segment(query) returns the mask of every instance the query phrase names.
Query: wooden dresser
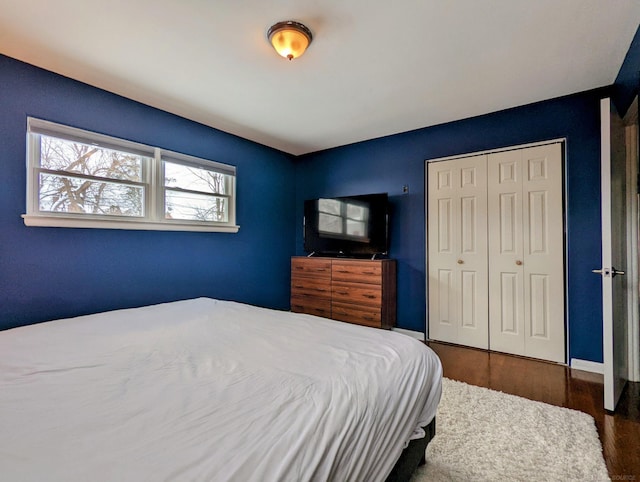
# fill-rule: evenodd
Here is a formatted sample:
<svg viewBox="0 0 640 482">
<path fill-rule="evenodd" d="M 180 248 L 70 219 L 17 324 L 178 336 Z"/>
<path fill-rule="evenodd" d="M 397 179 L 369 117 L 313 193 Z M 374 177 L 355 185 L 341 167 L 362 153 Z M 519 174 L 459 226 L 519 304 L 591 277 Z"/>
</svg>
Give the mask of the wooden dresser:
<svg viewBox="0 0 640 482">
<path fill-rule="evenodd" d="M 291 261 L 291 310 L 295 312 L 306 313 L 342 321 L 375 327 L 389 329 L 395 325 L 396 317 L 396 260 L 369 260 L 338 258 L 323 258 L 293 257 Z"/>
</svg>

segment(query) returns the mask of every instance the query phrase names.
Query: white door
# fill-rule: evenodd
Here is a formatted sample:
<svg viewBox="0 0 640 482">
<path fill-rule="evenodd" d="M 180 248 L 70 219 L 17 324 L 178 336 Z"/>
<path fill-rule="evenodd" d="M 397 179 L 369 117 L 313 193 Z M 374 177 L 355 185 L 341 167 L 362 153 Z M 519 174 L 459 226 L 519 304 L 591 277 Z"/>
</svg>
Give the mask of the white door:
<svg viewBox="0 0 640 482">
<path fill-rule="evenodd" d="M 428 245 L 429 337 L 432 339 L 486 349 L 488 345 L 487 242 L 486 181 L 486 156 L 475 156 L 462 159 L 430 163 L 428 167 Z"/>
<path fill-rule="evenodd" d="M 524 355 L 524 271 L 523 262 L 524 258 L 523 227 L 523 187 L 521 154 L 519 150 L 512 150 L 489 155 L 488 164 L 488 227 L 490 268 L 489 273 L 489 288 L 490 350 Z"/>
<path fill-rule="evenodd" d="M 601 141 L 602 239 L 602 268 L 593 270 L 602 276 L 603 318 L 604 392 L 604 405 L 606 410 L 614 411 L 627 379 L 627 326 L 626 281 L 625 275 L 627 243 L 626 236 L 626 155 L 624 127 L 609 98 L 601 99 Z"/>
<path fill-rule="evenodd" d="M 562 190 L 562 144 L 556 143 L 522 150 L 523 180 L 523 200 L 524 282 L 525 356 L 543 359 L 562 363 L 566 362 L 565 351 L 565 294 L 564 271 L 564 235 Z"/>
<path fill-rule="evenodd" d="M 490 350 L 499 351 L 559 362 L 565 362 L 564 277 L 562 187 L 562 145 L 558 143 L 508 151 L 488 155 L 489 290 Z"/>
</svg>

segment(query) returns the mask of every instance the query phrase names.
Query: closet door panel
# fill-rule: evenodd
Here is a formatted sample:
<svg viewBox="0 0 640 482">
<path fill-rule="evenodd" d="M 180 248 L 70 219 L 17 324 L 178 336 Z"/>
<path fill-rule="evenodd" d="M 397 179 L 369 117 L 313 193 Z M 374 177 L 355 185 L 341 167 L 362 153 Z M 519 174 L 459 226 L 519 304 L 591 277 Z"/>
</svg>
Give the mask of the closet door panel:
<svg viewBox="0 0 640 482">
<path fill-rule="evenodd" d="M 549 275 L 532 274 L 529 278 L 528 283 L 529 290 L 528 297 L 530 301 L 529 305 L 530 309 L 528 316 L 530 323 L 530 337 L 548 340 L 550 336 L 550 328 Z"/>
<path fill-rule="evenodd" d="M 428 233 L 429 247 L 428 252 L 429 274 L 429 338 L 481 348 L 488 348 L 488 323 L 486 282 L 487 274 L 486 201 L 486 156 L 475 156 L 470 158 L 439 162 L 428 165 Z"/>
<path fill-rule="evenodd" d="M 456 259 L 456 247 L 458 235 L 456 227 L 458 225 L 456 207 L 459 200 L 459 194 L 455 188 L 459 181 L 460 173 L 452 163 L 439 163 L 428 166 L 428 237 L 429 269 L 428 290 L 429 310 L 428 308 L 429 334 L 430 339 L 454 343 L 458 343 L 457 309 L 458 307 L 456 289 L 457 284 Z"/>
<path fill-rule="evenodd" d="M 525 351 L 523 355 L 559 362 L 565 362 L 564 278 L 562 172 L 562 158 L 561 143 L 522 149 L 522 162 L 525 175 L 523 180 L 524 254 L 523 264 L 524 276 Z"/>
<path fill-rule="evenodd" d="M 459 320 L 458 343 L 484 349 L 488 348 L 488 296 L 486 282 L 488 273 L 487 232 L 487 178 L 486 165 L 487 159 L 485 155 L 471 157 L 454 161 L 460 170 L 460 198 L 459 202 L 460 222 L 460 239 L 456 262 L 459 282 Z"/>
<path fill-rule="evenodd" d="M 520 332 L 517 322 L 517 315 L 519 310 L 518 289 L 518 277 L 517 273 L 502 272 L 501 274 L 500 291 L 500 306 L 501 310 L 500 317 L 500 333 L 505 334 L 512 335 L 517 337 Z"/>
<path fill-rule="evenodd" d="M 490 155 L 488 159 L 488 208 L 489 290 L 489 349 L 497 351 L 522 355 L 524 351 L 524 286 L 522 261 L 523 257 L 522 210 L 522 168 L 519 150 L 513 150 Z"/>
</svg>

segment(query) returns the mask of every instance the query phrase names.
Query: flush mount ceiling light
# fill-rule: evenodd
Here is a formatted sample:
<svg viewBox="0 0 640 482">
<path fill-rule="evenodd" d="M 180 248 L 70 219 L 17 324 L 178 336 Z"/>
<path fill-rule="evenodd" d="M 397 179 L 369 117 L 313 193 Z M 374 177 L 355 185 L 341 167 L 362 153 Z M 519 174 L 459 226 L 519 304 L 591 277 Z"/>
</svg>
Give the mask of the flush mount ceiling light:
<svg viewBox="0 0 640 482">
<path fill-rule="evenodd" d="M 302 55 L 312 41 L 312 33 L 306 26 L 298 22 L 292 20 L 279 22 L 270 27 L 267 33 L 267 37 L 278 54 L 290 60 L 298 57 Z"/>
</svg>

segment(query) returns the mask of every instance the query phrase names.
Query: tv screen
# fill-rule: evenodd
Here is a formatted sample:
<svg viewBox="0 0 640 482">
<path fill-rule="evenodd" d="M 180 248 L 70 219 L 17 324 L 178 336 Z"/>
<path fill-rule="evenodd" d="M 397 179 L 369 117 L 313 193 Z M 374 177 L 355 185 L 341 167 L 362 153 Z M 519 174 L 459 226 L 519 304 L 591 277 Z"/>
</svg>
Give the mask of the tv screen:
<svg viewBox="0 0 640 482">
<path fill-rule="evenodd" d="M 309 253 L 352 256 L 386 255 L 388 251 L 388 195 L 384 193 L 344 197 L 322 198 L 304 201 L 304 249 Z"/>
</svg>

